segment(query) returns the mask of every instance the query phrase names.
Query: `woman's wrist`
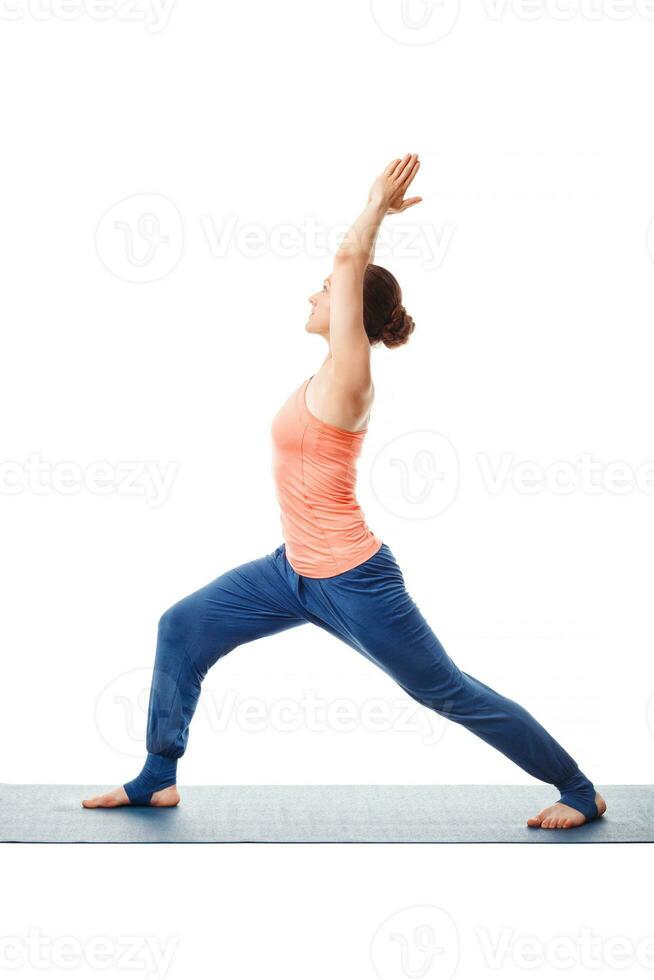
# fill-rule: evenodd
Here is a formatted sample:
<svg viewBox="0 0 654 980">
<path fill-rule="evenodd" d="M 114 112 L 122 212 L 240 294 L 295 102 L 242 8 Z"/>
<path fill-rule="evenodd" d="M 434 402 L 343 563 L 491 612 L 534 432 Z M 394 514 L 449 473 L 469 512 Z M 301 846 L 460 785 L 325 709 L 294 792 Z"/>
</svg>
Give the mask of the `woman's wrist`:
<svg viewBox="0 0 654 980">
<path fill-rule="evenodd" d="M 368 199 L 367 208 L 381 220 L 386 215 L 388 207 L 387 203 L 386 203 L 380 199 L 373 199 L 372 197 Z"/>
</svg>

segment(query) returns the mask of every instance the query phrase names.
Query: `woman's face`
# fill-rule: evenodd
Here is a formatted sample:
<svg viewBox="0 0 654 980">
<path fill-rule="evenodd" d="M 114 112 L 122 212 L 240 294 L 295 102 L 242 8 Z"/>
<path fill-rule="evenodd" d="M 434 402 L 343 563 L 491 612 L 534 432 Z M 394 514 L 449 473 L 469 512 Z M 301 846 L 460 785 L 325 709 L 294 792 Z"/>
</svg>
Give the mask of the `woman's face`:
<svg viewBox="0 0 654 980">
<path fill-rule="evenodd" d="M 330 297 L 329 293 L 330 285 L 330 276 L 324 282 L 321 290 L 308 298 L 311 305 L 311 312 L 306 324 L 306 331 L 310 333 L 317 334 L 327 337 L 329 333 L 330 303 Z"/>
</svg>

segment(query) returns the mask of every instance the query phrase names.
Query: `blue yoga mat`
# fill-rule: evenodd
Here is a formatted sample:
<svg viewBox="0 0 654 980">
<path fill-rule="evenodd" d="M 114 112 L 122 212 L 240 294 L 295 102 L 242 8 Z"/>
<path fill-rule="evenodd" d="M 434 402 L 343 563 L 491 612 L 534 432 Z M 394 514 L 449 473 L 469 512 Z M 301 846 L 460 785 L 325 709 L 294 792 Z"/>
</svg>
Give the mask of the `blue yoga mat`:
<svg viewBox="0 0 654 980">
<path fill-rule="evenodd" d="M 172 809 L 125 807 L 113 810 L 85 810 L 80 800 L 102 791 L 107 787 L 0 784 L 0 842 L 59 843 L 521 843 L 537 844 L 572 843 L 641 843 L 654 841 L 654 786 L 617 785 L 600 788 L 608 803 L 608 813 L 601 819 L 572 830 L 544 831 L 528 828 L 525 820 L 556 799 L 552 790 L 542 786 L 418 785 L 260 785 L 194 786 L 182 788 L 182 804 Z"/>
</svg>

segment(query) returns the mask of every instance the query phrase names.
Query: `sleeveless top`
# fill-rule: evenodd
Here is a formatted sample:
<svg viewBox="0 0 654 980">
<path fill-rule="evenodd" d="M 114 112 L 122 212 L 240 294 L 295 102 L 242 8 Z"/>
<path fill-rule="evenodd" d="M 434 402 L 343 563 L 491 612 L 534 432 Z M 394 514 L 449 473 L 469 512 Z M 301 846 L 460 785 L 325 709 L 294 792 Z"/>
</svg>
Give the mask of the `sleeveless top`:
<svg viewBox="0 0 654 980">
<path fill-rule="evenodd" d="M 310 578 L 331 577 L 348 570 L 372 557 L 382 545 L 382 540 L 369 529 L 356 498 L 356 465 L 368 427 L 354 433 L 319 420 L 307 409 L 305 396 L 310 377 L 287 400 L 274 418 L 271 428 L 273 447 L 273 475 L 286 548 L 286 556 L 294 572 Z"/>
</svg>

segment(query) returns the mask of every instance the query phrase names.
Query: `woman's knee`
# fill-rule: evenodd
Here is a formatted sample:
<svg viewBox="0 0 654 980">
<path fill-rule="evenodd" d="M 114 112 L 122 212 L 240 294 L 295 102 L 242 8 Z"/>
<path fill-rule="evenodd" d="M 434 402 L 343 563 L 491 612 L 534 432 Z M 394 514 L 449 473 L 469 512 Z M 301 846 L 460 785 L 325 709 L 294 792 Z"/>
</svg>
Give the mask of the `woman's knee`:
<svg viewBox="0 0 654 980">
<path fill-rule="evenodd" d="M 410 675 L 402 685 L 416 701 L 442 714 L 450 714 L 454 708 L 461 700 L 466 698 L 468 693 L 465 675 L 448 658 L 442 662 L 423 663 L 417 668 L 411 671 Z"/>
<path fill-rule="evenodd" d="M 164 612 L 160 618 L 158 628 L 158 655 L 167 658 L 174 656 L 176 661 L 182 653 L 194 676 L 203 677 L 216 660 L 230 650 L 234 644 L 229 642 L 224 630 L 222 618 L 209 611 L 201 595 L 193 594 L 179 601 Z"/>
<path fill-rule="evenodd" d="M 191 602 L 187 599 L 182 599 L 163 612 L 158 623 L 158 633 L 159 641 L 173 646 L 182 645 L 187 641 L 192 631 L 194 615 Z"/>
</svg>

